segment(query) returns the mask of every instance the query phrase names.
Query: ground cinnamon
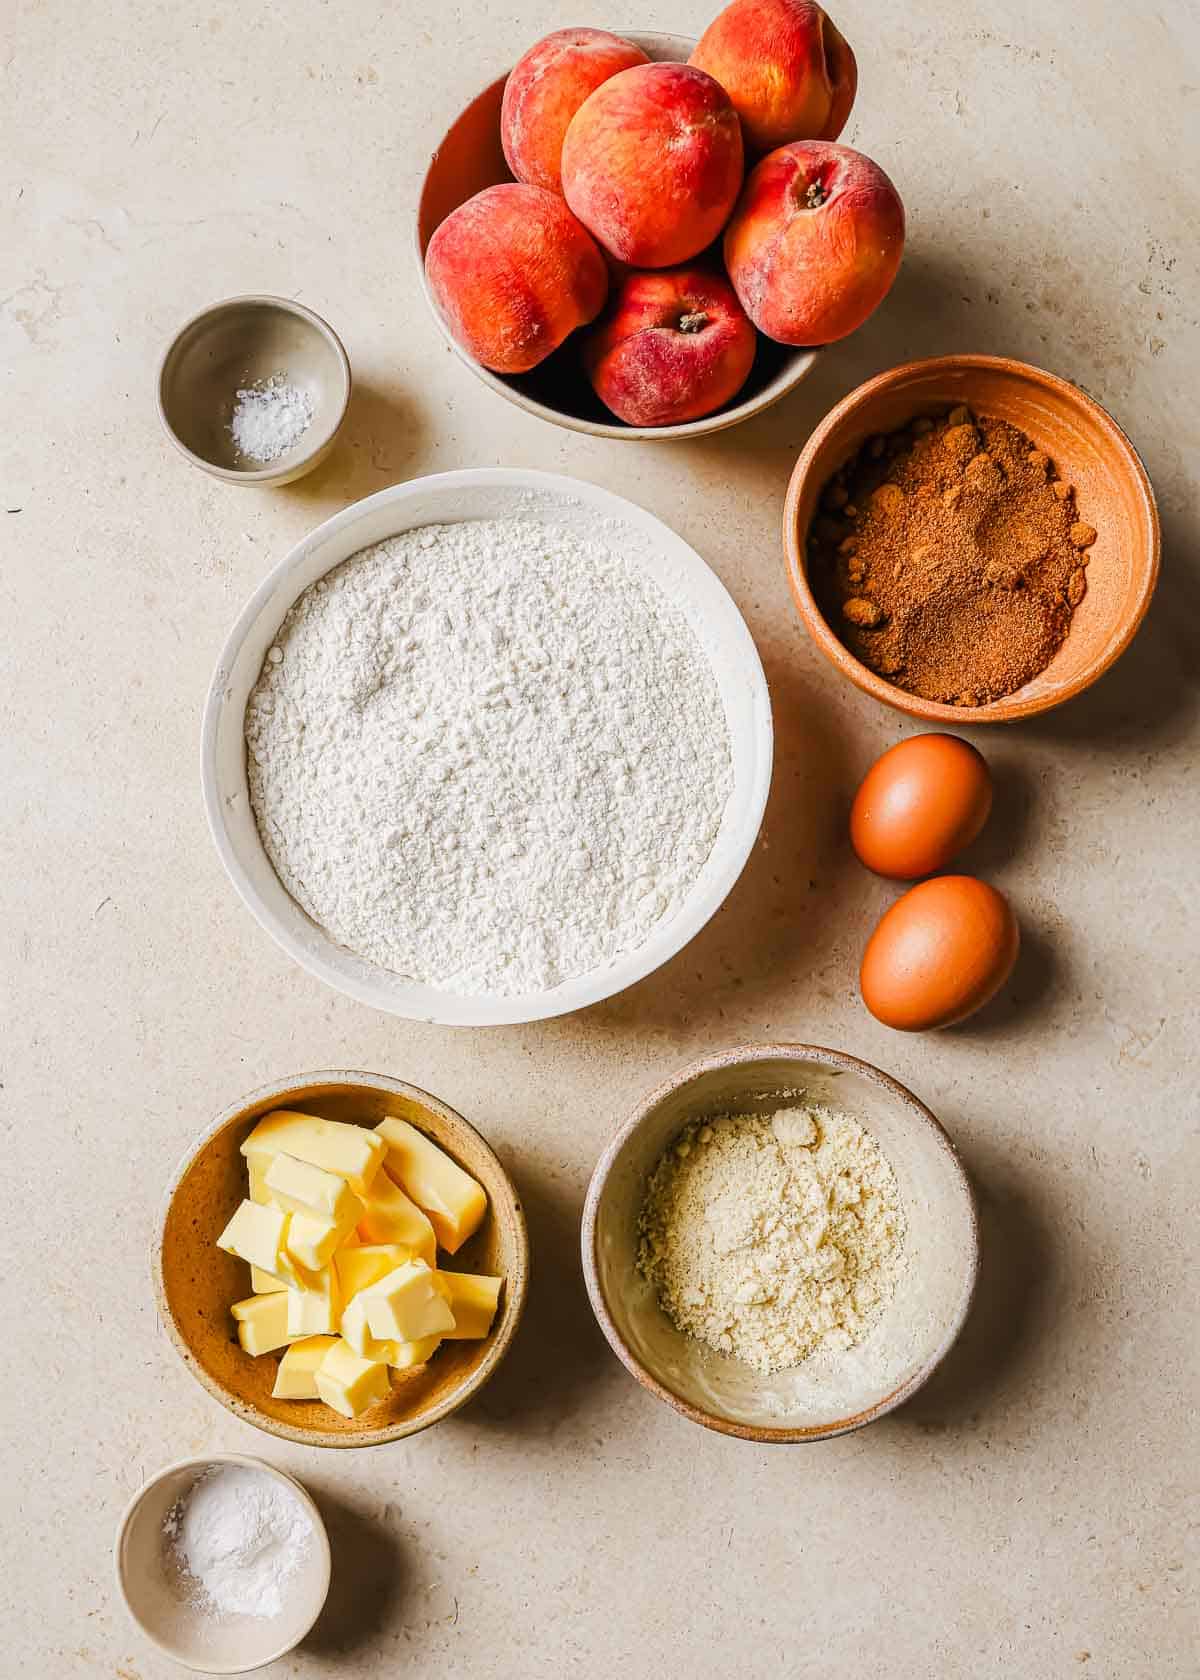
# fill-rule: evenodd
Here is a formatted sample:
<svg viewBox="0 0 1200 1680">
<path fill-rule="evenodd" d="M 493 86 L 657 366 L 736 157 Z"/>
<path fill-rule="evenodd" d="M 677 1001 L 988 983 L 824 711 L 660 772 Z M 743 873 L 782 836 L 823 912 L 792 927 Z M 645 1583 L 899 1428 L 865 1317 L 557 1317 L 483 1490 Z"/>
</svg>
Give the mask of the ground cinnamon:
<svg viewBox="0 0 1200 1680">
<path fill-rule="evenodd" d="M 1042 671 L 1062 644 L 1086 587 L 1087 550 L 1096 539 L 1096 531 L 1078 518 L 1073 487 L 1058 477 L 1047 455 L 1014 426 L 958 407 L 939 419 L 923 415 L 895 435 L 873 437 L 827 486 L 809 537 L 810 578 L 821 609 L 847 647 L 868 667 L 911 694 L 960 706 L 979 706 L 1012 693 Z"/>
</svg>

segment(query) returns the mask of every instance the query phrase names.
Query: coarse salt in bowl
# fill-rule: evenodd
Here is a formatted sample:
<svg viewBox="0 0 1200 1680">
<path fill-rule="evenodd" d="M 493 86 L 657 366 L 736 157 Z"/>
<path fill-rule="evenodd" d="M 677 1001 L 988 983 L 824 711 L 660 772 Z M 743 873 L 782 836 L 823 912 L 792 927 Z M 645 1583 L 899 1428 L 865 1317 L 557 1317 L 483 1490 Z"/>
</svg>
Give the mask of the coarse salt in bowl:
<svg viewBox="0 0 1200 1680">
<path fill-rule="evenodd" d="M 689 545 L 652 515 L 604 489 L 557 475 L 520 469 L 468 469 L 420 479 L 381 492 L 337 514 L 302 541 L 262 584 L 235 624 L 218 664 L 207 701 L 202 730 L 202 780 L 210 826 L 224 866 L 250 910 L 278 943 L 309 972 L 361 1002 L 408 1018 L 463 1025 L 508 1024 L 552 1017 L 610 997 L 655 970 L 693 938 L 724 901 L 742 871 L 758 833 L 771 778 L 772 732 L 769 696 L 757 650 L 736 607 L 717 577 Z M 391 536 L 426 525 L 530 514 L 541 507 L 547 519 L 593 535 L 599 519 L 619 521 L 626 557 L 657 585 L 689 625 L 713 673 L 726 722 L 733 784 L 711 852 L 677 912 L 656 924 L 641 944 L 591 972 L 520 995 L 464 995 L 407 978 L 346 949 L 314 922 L 283 887 L 262 844 L 250 799 L 244 735 L 246 704 L 287 612 L 304 590 L 348 558 Z"/>
</svg>

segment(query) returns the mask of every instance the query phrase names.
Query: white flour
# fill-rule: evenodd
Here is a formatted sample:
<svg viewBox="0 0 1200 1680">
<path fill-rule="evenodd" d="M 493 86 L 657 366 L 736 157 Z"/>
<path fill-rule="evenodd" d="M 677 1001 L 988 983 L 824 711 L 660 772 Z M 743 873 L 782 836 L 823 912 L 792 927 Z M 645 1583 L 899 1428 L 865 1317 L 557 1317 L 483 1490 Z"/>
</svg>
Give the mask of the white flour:
<svg viewBox="0 0 1200 1680">
<path fill-rule="evenodd" d="M 533 516 L 423 527 L 356 554 L 307 591 L 289 612 L 247 706 L 246 725 L 251 798 L 265 847 L 283 884 L 314 920 L 345 947 L 395 972 L 463 995 L 517 995 L 593 971 L 639 946 L 654 925 L 678 911 L 711 851 L 732 785 L 728 731 L 715 677 L 691 628 L 656 585 L 612 549 L 632 536 L 622 525 L 596 519 L 596 537 Z"/>
<path fill-rule="evenodd" d="M 220 1615 L 237 1614 L 268 1618 L 278 1616 L 284 1608 L 283 1588 L 288 1578 L 305 1560 L 314 1533 L 311 1519 L 296 1495 L 273 1479 L 246 1467 L 226 1465 L 206 1471 L 168 1513 L 163 1530 L 185 1590 L 206 1609 Z"/>
</svg>

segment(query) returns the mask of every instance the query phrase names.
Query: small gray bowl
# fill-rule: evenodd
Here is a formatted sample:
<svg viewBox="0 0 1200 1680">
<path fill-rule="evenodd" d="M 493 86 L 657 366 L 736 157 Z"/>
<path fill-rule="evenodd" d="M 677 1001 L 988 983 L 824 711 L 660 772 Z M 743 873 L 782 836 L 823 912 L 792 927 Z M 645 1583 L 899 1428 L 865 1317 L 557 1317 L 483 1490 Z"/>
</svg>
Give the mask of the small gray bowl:
<svg viewBox="0 0 1200 1680">
<path fill-rule="evenodd" d="M 589 1298 L 603 1332 L 619 1359 L 644 1388 L 696 1423 L 725 1434 L 760 1443 L 810 1442 L 850 1432 L 882 1416 L 916 1393 L 952 1346 L 967 1316 L 977 1275 L 980 1238 L 972 1189 L 954 1146 L 930 1111 L 900 1083 L 867 1062 L 838 1051 L 802 1044 L 765 1044 L 725 1050 L 689 1066 L 649 1094 L 611 1140 L 592 1174 L 582 1221 L 582 1261 Z M 677 1331 L 659 1307 L 654 1291 L 637 1270 L 638 1220 L 647 1181 L 661 1154 L 690 1120 L 730 1113 L 770 1113 L 801 1097 L 847 1112 L 873 1133 L 896 1174 L 906 1221 L 907 1263 L 895 1291 L 864 1339 L 851 1349 L 814 1355 L 792 1369 L 765 1376 Z"/>
<path fill-rule="evenodd" d="M 158 373 L 158 409 L 166 431 L 177 448 L 193 464 L 227 483 L 275 487 L 294 481 L 315 468 L 329 453 L 344 419 L 352 391 L 349 359 L 337 334 L 318 314 L 288 299 L 253 294 L 220 301 L 188 321 L 168 347 Z M 238 390 L 279 375 L 308 394 L 313 404 L 313 420 L 295 445 L 275 459 L 260 465 L 246 460 L 236 449 L 229 427 Z"/>
</svg>

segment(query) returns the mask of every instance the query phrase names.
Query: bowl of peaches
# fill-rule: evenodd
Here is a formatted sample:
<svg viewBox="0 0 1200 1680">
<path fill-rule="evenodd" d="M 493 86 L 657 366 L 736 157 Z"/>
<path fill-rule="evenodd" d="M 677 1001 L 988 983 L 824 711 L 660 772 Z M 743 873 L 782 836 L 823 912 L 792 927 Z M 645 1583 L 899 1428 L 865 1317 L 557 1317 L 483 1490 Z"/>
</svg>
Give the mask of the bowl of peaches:
<svg viewBox="0 0 1200 1680">
<path fill-rule="evenodd" d="M 416 241 L 427 299 L 451 346 L 483 382 L 523 409 L 560 426 L 602 437 L 663 439 L 714 433 L 766 409 L 807 376 L 818 350 L 854 332 L 884 299 L 898 271 L 904 242 L 904 210 L 894 185 L 876 162 L 838 142 L 858 89 L 855 54 L 821 7 L 810 0 L 734 0 L 697 40 L 662 34 L 615 35 L 599 28 L 566 28 L 547 34 L 465 108 L 432 157 L 418 207 Z"/>
</svg>

